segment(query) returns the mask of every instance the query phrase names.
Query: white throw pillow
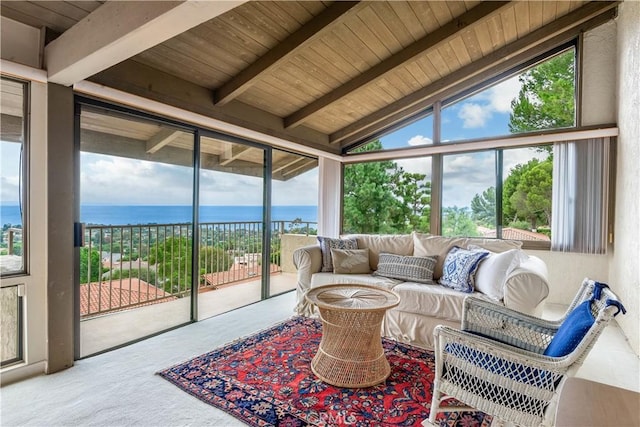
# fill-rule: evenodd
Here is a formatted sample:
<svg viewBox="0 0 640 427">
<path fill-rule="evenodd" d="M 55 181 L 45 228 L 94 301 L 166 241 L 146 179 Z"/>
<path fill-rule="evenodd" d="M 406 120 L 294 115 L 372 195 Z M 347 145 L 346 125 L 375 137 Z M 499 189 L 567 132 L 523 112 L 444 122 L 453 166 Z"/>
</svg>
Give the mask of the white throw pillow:
<svg viewBox="0 0 640 427">
<path fill-rule="evenodd" d="M 523 259 L 526 259 L 526 255 L 520 250 L 516 249 L 512 249 L 507 251 L 499 253 L 492 253 L 481 262 L 475 276 L 475 290 L 480 292 L 497 301 L 501 301 L 504 297 L 504 284 L 509 273 L 520 264 Z M 469 244 L 469 250 L 483 250 L 483 248 Z"/>
</svg>

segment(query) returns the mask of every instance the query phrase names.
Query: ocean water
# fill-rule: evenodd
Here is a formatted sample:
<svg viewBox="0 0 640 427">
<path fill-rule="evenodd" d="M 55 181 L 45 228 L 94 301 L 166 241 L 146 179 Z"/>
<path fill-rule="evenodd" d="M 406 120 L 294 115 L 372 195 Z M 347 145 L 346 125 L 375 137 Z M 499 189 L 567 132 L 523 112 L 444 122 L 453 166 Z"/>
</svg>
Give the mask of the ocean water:
<svg viewBox="0 0 640 427">
<path fill-rule="evenodd" d="M 182 223 L 192 222 L 191 206 L 169 205 L 162 206 L 156 205 L 137 205 L 133 206 L 111 205 L 81 205 L 81 222 L 88 224 L 104 225 L 153 224 Z M 201 206 L 199 214 L 199 222 L 237 222 L 260 221 L 262 217 L 262 206 Z M 306 222 L 317 222 L 317 206 L 272 206 L 272 221 L 292 221 L 298 218 Z M 9 205 L 0 205 L 0 225 L 9 224 L 16 225 L 22 223 L 19 206 L 15 204 Z"/>
</svg>

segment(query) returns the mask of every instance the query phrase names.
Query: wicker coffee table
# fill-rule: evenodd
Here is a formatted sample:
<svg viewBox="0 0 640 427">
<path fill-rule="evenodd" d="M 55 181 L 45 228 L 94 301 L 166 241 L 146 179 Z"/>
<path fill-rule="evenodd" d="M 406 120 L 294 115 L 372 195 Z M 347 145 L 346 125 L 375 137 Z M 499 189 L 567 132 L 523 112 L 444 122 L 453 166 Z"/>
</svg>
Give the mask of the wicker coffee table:
<svg viewBox="0 0 640 427">
<path fill-rule="evenodd" d="M 356 388 L 370 387 L 384 381 L 390 373 L 390 367 L 383 350 L 381 336 L 381 324 L 386 310 L 399 304 L 400 300 L 397 294 L 391 291 L 372 286 L 339 284 L 320 286 L 309 290 L 306 295 L 307 300 L 318 307 L 323 327 L 323 333 L 319 348 L 311 363 L 311 369 L 317 377 L 328 383 L 339 387 Z"/>
</svg>

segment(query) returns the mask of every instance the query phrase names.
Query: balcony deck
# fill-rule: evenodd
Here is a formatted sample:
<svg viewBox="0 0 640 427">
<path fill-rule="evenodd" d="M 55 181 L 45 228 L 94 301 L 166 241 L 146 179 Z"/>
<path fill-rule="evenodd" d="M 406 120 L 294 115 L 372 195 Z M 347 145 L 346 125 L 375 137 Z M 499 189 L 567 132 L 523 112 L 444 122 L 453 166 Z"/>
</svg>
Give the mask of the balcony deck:
<svg viewBox="0 0 640 427">
<path fill-rule="evenodd" d="M 81 357 L 91 355 L 127 342 L 133 341 L 152 334 L 169 329 L 179 323 L 185 323 L 189 321 L 190 309 L 190 298 L 180 298 L 175 300 L 170 300 L 160 303 L 107 314 L 87 319 L 81 321 Z M 252 280 L 246 280 L 241 283 L 226 285 L 214 290 L 210 290 L 198 293 L 198 319 L 203 320 L 260 301 L 260 276 Z M 295 289 L 297 276 L 293 273 L 277 273 L 270 276 L 271 294 L 276 295 Z"/>
</svg>

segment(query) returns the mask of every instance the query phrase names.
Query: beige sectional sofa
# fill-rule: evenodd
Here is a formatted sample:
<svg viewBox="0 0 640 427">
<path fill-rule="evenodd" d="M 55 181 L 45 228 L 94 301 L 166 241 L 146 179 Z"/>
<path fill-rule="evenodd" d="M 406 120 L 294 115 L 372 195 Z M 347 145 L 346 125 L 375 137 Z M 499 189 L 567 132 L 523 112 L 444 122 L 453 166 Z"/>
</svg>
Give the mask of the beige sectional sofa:
<svg viewBox="0 0 640 427">
<path fill-rule="evenodd" d="M 306 246 L 295 251 L 293 257 L 297 272 L 297 302 L 295 310 L 300 315 L 315 316 L 314 307 L 305 300 L 304 295 L 310 289 L 320 285 L 341 283 L 352 284 L 369 284 L 391 289 L 400 296 L 402 302 L 396 307 L 387 311 L 383 324 L 383 335 L 430 349 L 433 345 L 433 328 L 439 324 L 459 327 L 462 314 L 462 301 L 469 295 L 492 300 L 524 313 L 539 316 L 545 299 L 549 292 L 546 266 L 543 261 L 520 250 L 521 242 L 491 239 L 447 237 L 413 233 L 402 235 L 348 235 L 341 238 L 357 241 L 357 249 L 368 249 L 370 273 L 348 274 L 321 272 L 323 257 L 320 245 Z M 479 262 L 475 275 L 476 287 L 473 293 L 466 293 L 443 286 L 438 283 L 443 275 L 447 255 L 454 246 L 476 250 L 486 249 L 491 254 Z M 375 275 L 381 253 L 415 257 L 436 257 L 432 284 Z M 507 255 L 510 259 L 508 266 L 496 267 Z M 480 287 L 480 277 L 486 282 Z M 488 261 L 493 256 L 497 262 Z"/>
</svg>

